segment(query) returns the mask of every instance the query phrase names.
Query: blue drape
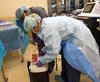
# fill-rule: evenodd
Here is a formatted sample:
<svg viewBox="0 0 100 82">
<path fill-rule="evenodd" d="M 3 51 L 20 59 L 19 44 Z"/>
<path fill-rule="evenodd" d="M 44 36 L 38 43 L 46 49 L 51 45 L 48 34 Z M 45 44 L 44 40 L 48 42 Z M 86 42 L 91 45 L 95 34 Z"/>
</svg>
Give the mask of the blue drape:
<svg viewBox="0 0 100 82">
<path fill-rule="evenodd" d="M 64 57 L 68 63 L 69 64 L 75 69 L 86 74 L 93 80 L 95 81 L 93 82 L 99 82 L 99 80 L 94 73 L 92 68 L 91 64 L 84 55 L 78 48 L 76 45 L 71 42 L 71 40 L 66 40 L 68 41 L 62 41 L 62 45 L 63 51 L 64 55 L 63 53 Z"/>
<path fill-rule="evenodd" d="M 3 43 L 2 43 L 0 39 L 0 70 L 1 70 L 4 58 L 6 56 L 7 52 L 4 47 Z"/>
</svg>

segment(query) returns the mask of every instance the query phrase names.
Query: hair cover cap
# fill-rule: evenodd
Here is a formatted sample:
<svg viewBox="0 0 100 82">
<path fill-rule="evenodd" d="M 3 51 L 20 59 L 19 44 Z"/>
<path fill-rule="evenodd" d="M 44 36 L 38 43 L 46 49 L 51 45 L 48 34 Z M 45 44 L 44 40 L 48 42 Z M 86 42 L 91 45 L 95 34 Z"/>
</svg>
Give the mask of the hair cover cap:
<svg viewBox="0 0 100 82">
<path fill-rule="evenodd" d="M 20 18 L 24 12 L 25 11 L 29 9 L 25 6 L 22 7 L 17 9 L 16 12 L 16 18 L 20 19 Z"/>
<path fill-rule="evenodd" d="M 38 25 L 38 24 L 41 19 L 41 17 L 40 16 L 36 14 L 32 14 L 31 16 L 27 17 L 25 17 L 24 24 L 24 29 L 28 32 L 32 31 L 33 28 Z"/>
</svg>

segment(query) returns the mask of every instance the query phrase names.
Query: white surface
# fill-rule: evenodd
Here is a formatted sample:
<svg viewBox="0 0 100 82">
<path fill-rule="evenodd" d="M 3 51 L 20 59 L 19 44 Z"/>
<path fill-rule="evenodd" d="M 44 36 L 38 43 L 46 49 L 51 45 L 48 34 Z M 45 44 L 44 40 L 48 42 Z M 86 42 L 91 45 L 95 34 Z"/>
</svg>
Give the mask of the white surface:
<svg viewBox="0 0 100 82">
<path fill-rule="evenodd" d="M 29 68 L 32 73 L 39 73 L 44 72 L 48 70 L 48 65 L 44 65 L 40 67 L 39 68 L 36 64 L 32 64 L 32 62 Z"/>
<path fill-rule="evenodd" d="M 31 66 L 30 64 L 29 68 L 32 73 L 37 73 L 44 72 L 48 70 L 48 64 L 46 65 L 44 65 L 40 67 L 37 66 L 36 63 L 32 62 L 34 63 L 31 62 Z M 38 57 L 38 61 L 40 58 L 42 57 Z"/>
</svg>

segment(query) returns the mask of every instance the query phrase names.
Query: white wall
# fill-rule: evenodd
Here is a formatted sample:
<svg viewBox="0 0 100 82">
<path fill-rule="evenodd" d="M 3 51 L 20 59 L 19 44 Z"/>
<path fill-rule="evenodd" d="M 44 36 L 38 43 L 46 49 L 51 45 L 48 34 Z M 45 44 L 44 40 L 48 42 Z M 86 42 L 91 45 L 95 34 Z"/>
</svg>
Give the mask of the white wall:
<svg viewBox="0 0 100 82">
<path fill-rule="evenodd" d="M 32 7 L 37 6 L 38 6 L 42 7 L 46 9 L 46 12 L 48 10 L 47 5 L 47 0 L 0 0 L 0 18 L 9 17 L 15 16 L 15 13 L 16 9 L 22 6 L 26 6 L 29 7 L 34 6 Z"/>
</svg>

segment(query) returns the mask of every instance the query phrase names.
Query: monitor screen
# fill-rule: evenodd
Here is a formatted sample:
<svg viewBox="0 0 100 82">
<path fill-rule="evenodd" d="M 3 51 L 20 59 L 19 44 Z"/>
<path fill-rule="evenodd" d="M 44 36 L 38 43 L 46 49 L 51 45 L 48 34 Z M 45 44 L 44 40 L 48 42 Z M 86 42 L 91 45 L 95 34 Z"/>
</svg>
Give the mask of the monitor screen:
<svg viewBox="0 0 100 82">
<path fill-rule="evenodd" d="M 84 13 L 91 13 L 92 10 L 95 4 L 87 4 L 84 9 L 83 12 Z"/>
</svg>

